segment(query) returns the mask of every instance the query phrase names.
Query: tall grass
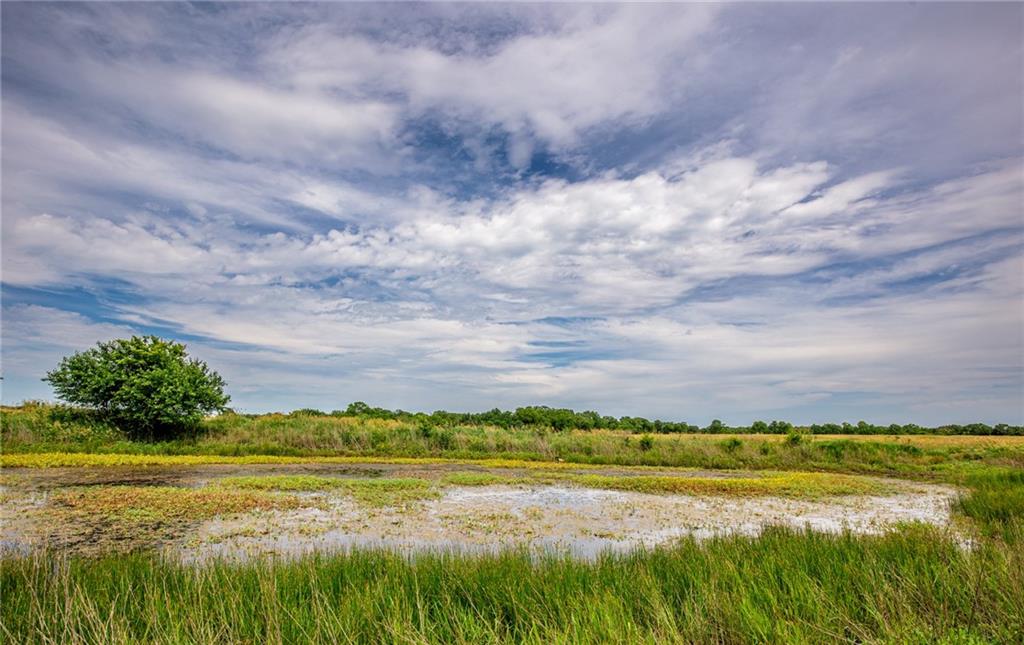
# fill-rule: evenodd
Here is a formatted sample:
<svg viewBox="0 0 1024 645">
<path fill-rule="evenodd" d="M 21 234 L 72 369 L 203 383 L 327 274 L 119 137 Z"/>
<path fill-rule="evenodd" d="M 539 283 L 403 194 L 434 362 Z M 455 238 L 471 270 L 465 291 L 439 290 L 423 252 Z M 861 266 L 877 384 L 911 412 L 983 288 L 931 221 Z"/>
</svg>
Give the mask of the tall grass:
<svg viewBox="0 0 1024 645">
<path fill-rule="evenodd" d="M 931 444 L 799 437 L 792 441 L 770 436 L 724 439 L 720 436 L 662 435 L 643 438 L 611 431 L 553 431 L 540 427 L 506 429 L 486 426 L 425 427 L 394 420 L 302 415 L 266 415 L 251 417 L 229 414 L 206 421 L 200 434 L 173 442 L 145 443 L 128 441 L 109 428 L 85 419 L 56 420 L 47 405 L 3 409 L 0 430 L 4 452 L 83 452 L 150 455 L 434 457 L 464 459 L 502 459 L 601 464 L 743 469 L 814 470 L 876 474 L 940 476 L 952 468 L 960 472 L 965 463 L 1024 468 L 1024 443 L 1015 438 L 973 439 L 964 442 Z"/>
<path fill-rule="evenodd" d="M 1024 635 L 1024 565 L 1019 551 L 1001 545 L 983 545 L 971 551 L 960 549 L 943 534 L 927 527 L 914 526 L 880 537 L 814 534 L 774 528 L 759 538 L 730 537 L 626 555 L 606 555 L 592 562 L 511 552 L 492 556 L 424 555 L 408 558 L 389 552 L 358 552 L 290 561 L 258 561 L 243 565 L 219 563 L 194 568 L 143 555 L 97 560 L 66 560 L 44 555 L 0 562 L 1 622 L 7 642 L 118 643 L 278 643 L 289 642 L 434 643 L 847 642 L 886 641 L 916 643 L 1020 642 Z"/>
<path fill-rule="evenodd" d="M 1024 544 L 1024 470 L 1016 469 L 991 469 L 974 473 L 968 477 L 966 483 L 971 489 L 969 493 L 958 500 L 955 510 L 972 520 L 985 537 L 994 537 L 1010 543 Z"/>
</svg>

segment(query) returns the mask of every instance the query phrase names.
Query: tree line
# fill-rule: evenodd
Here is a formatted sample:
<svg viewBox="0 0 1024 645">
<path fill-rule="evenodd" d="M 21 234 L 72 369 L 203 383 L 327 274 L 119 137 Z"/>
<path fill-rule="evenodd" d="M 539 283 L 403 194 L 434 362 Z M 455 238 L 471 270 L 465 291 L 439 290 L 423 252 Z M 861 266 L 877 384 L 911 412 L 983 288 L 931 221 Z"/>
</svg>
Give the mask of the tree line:
<svg viewBox="0 0 1024 645">
<path fill-rule="evenodd" d="M 547 427 L 555 431 L 574 430 L 616 430 L 640 433 L 670 434 L 677 433 L 696 433 L 725 434 L 729 433 L 784 434 L 799 430 L 816 434 L 859 434 L 864 435 L 915 434 L 966 435 L 1024 435 L 1024 427 L 1005 424 L 988 425 L 983 423 L 953 424 L 931 427 L 909 424 L 875 425 L 864 421 L 816 424 L 798 428 L 789 422 L 780 420 L 755 421 L 748 426 L 728 425 L 717 419 L 704 427 L 682 421 L 668 421 L 627 416 L 619 417 L 604 415 L 589 410 L 578 412 L 572 409 L 543 406 L 527 406 L 509 410 L 494 409 L 479 413 L 440 411 L 429 413 L 394 410 L 371 406 L 361 400 L 348 405 L 346 409 L 329 412 L 313 409 L 297 410 L 291 414 L 314 416 L 355 416 L 365 418 L 394 420 L 433 426 L 484 425 L 504 428 Z"/>
<path fill-rule="evenodd" d="M 224 391 L 225 381 L 204 362 L 188 356 L 183 344 L 153 336 L 134 337 L 98 343 L 95 347 L 66 357 L 42 379 L 50 384 L 59 398 L 140 438 L 172 437 L 198 427 L 204 417 L 224 411 L 230 398 Z M 717 419 L 704 427 L 681 421 L 650 420 L 642 417 L 614 417 L 593 412 L 543 406 L 518 407 L 513 412 L 498 409 L 477 413 L 438 411 L 431 413 L 416 413 L 375 407 L 359 401 L 330 415 L 399 420 L 434 427 L 485 425 L 504 428 L 543 427 L 555 430 L 616 430 L 640 433 L 737 433 L 786 434 L 797 430 L 820 434 L 915 434 L 1024 435 L 1024 427 L 1005 424 L 990 426 L 986 424 L 948 425 L 931 428 L 910 424 L 873 425 L 866 422 L 817 424 L 798 429 L 785 420 L 755 421 L 749 426 L 730 426 Z M 298 415 L 328 415 L 320 410 L 305 409 L 292 412 Z"/>
</svg>

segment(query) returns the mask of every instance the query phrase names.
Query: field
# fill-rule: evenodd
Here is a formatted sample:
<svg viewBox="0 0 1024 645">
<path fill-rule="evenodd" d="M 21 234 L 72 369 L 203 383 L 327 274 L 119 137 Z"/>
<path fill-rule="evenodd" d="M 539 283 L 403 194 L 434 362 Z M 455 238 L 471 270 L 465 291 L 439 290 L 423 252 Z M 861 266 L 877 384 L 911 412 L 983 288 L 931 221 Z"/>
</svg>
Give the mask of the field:
<svg viewBox="0 0 1024 645">
<path fill-rule="evenodd" d="M 394 420 L 298 415 L 216 418 L 190 439 L 141 443 L 81 418 L 56 418 L 43 406 L 3 409 L 0 499 L 4 552 L 0 565 L 0 631 L 4 642 L 157 643 L 191 642 L 554 643 L 657 642 L 771 642 L 1016 643 L 1024 639 L 1024 438 L 981 436 L 864 436 L 729 434 L 638 435 L 617 431 L 554 431 L 545 427 L 419 426 Z"/>
</svg>

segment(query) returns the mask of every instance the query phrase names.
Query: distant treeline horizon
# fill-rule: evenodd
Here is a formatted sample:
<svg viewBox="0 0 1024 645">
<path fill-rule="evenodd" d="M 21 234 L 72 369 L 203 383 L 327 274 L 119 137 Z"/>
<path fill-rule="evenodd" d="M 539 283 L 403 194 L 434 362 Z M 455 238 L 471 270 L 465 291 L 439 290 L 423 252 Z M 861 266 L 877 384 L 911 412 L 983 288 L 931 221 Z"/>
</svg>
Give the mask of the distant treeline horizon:
<svg viewBox="0 0 1024 645">
<path fill-rule="evenodd" d="M 984 435 L 1024 435 L 1024 426 L 1015 426 L 1003 423 L 989 425 L 984 423 L 952 424 L 931 427 L 909 424 L 876 425 L 864 421 L 802 425 L 780 420 L 757 420 L 748 425 L 729 425 L 717 419 L 704 427 L 681 421 L 668 421 L 627 416 L 618 417 L 603 415 L 591 410 L 578 412 L 572 409 L 543 406 L 525 406 L 510 411 L 497 408 L 479 413 L 440 411 L 430 413 L 403 411 L 371 406 L 358 400 L 348 405 L 346 409 L 328 412 L 311 408 L 298 409 L 287 414 L 313 416 L 350 416 L 401 421 L 434 426 L 484 425 L 508 428 L 531 426 L 549 427 L 556 431 L 569 430 L 618 430 L 639 433 L 655 433 L 662 434 L 687 433 L 726 434 L 730 433 L 781 434 L 804 430 L 814 434 L 907 434 Z"/>
</svg>

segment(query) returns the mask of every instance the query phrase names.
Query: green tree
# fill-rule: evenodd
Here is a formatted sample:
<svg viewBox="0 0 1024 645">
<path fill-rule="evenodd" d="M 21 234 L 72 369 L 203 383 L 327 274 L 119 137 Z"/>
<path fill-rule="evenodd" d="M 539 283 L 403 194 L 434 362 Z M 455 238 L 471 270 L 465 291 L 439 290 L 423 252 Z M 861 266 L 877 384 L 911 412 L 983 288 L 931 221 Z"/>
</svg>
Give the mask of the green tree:
<svg viewBox="0 0 1024 645">
<path fill-rule="evenodd" d="M 224 380 L 203 362 L 187 357 L 185 345 L 153 336 L 143 336 L 98 343 L 96 347 L 66 357 L 43 380 L 51 384 L 59 398 L 69 403 L 90 408 L 132 435 L 140 437 L 171 436 L 196 426 L 204 415 L 223 410 L 230 398 L 223 392 Z"/>
</svg>

